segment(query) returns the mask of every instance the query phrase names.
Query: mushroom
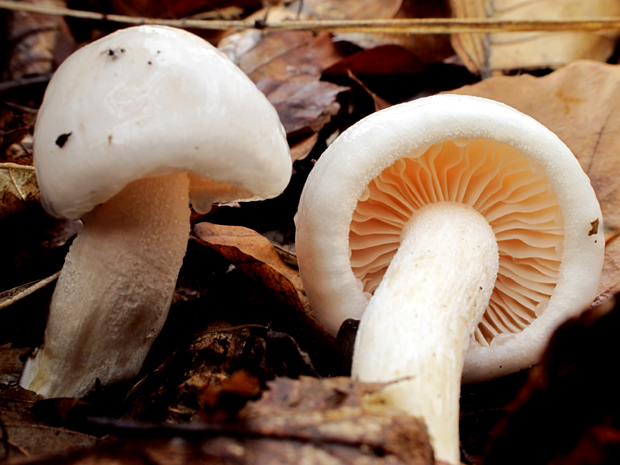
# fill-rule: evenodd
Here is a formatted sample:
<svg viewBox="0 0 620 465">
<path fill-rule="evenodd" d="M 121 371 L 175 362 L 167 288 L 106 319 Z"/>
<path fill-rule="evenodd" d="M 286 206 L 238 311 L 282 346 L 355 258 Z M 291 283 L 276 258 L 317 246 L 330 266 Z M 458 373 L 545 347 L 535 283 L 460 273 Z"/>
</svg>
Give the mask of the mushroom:
<svg viewBox="0 0 620 465">
<path fill-rule="evenodd" d="M 531 118 L 503 104 L 476 97 L 441 95 L 406 103 L 372 114 L 343 133 L 322 155 L 307 180 L 298 208 L 296 245 L 300 272 L 314 315 L 334 335 L 345 318 L 361 319 L 354 351 L 352 375 L 364 381 L 390 382 L 384 393 L 389 402 L 425 419 L 438 460 L 459 464 L 458 417 L 461 376 L 470 383 L 512 373 L 537 362 L 551 330 L 590 304 L 595 296 L 603 262 L 604 242 L 601 211 L 588 179 L 569 149 L 551 132 Z"/>
<path fill-rule="evenodd" d="M 228 58 L 201 38 L 181 30 L 167 27 L 143 26 L 120 30 L 78 50 L 59 67 L 47 89 L 35 129 L 35 164 L 43 205 L 52 216 L 83 219 L 84 227 L 70 248 L 53 296 L 42 349 L 27 363 L 19 384 L 45 397 L 81 397 L 99 382 L 104 385 L 126 381 L 137 374 L 151 346 L 165 322 L 190 232 L 190 202 L 196 211 L 206 214 L 214 203 L 265 199 L 279 195 L 289 182 L 292 166 L 285 133 L 275 110 L 259 90 Z"/>
</svg>

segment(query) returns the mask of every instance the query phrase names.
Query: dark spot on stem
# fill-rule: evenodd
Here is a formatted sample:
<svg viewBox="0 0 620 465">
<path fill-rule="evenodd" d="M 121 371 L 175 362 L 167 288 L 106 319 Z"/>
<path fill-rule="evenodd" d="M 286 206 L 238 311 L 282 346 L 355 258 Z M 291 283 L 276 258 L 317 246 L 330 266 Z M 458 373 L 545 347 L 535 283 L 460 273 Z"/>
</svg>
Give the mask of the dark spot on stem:
<svg viewBox="0 0 620 465">
<path fill-rule="evenodd" d="M 148 65 L 152 65 L 152 61 L 148 61 Z"/>
<path fill-rule="evenodd" d="M 591 228 L 589 232 L 588 231 L 588 236 L 590 236 L 594 235 L 598 233 L 599 221 L 599 219 L 598 218 L 591 222 L 590 221 L 591 227 Z"/>
<path fill-rule="evenodd" d="M 72 132 L 68 132 L 70 133 L 66 133 L 59 135 L 55 142 L 60 148 L 63 148 L 66 143 L 68 139 L 72 134 Z"/>
</svg>

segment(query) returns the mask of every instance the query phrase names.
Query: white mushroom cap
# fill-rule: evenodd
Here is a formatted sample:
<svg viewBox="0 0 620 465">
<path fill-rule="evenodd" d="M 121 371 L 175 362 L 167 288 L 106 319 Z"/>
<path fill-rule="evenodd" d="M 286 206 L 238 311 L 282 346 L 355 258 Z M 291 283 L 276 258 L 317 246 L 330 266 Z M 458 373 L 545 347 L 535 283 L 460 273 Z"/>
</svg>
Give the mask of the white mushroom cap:
<svg viewBox="0 0 620 465">
<path fill-rule="evenodd" d="M 291 165 L 284 132 L 275 110 L 250 80 L 223 54 L 199 37 L 178 29 L 159 26 L 140 26 L 121 30 L 82 48 L 64 62 L 50 82 L 39 114 L 35 132 L 37 176 L 45 209 L 56 216 L 76 218 L 112 197 L 131 181 L 186 170 L 191 172 L 190 200 L 198 212 L 208 211 L 212 203 L 270 198 L 282 193 L 290 178 Z"/>
<path fill-rule="evenodd" d="M 536 363 L 552 329 L 590 304 L 595 296 L 603 263 L 604 241 L 600 208 L 588 179 L 570 151 L 557 137 L 533 119 L 505 105 L 485 99 L 467 96 L 441 95 L 395 106 L 367 117 L 342 134 L 319 159 L 306 183 L 298 211 L 296 244 L 301 276 L 315 316 L 334 335 L 345 318 L 360 318 L 399 245 L 401 228 L 418 207 L 436 201 L 461 201 L 477 209 L 488 220 L 495 233 L 500 253 L 498 278 L 487 311 L 471 339 L 463 374 L 465 382 L 481 381 L 508 374 Z"/>
</svg>

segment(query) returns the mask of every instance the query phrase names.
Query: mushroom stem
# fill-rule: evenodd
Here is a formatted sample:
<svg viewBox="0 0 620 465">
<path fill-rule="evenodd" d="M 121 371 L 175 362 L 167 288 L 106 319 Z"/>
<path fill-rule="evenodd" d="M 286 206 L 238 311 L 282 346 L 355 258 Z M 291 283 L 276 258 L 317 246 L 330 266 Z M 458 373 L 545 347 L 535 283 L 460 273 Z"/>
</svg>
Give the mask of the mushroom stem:
<svg viewBox="0 0 620 465">
<path fill-rule="evenodd" d="M 42 349 L 27 364 L 19 384 L 45 397 L 81 397 L 91 390 L 98 380 L 105 385 L 130 379 L 138 373 L 151 346 L 165 322 L 179 272 L 186 250 L 190 228 L 189 181 L 186 172 L 159 177 L 148 178 L 131 183 L 119 193 L 83 218 L 84 228 L 72 244 L 54 292 Z"/>
<path fill-rule="evenodd" d="M 385 398 L 391 405 L 399 407 L 411 414 L 422 417 L 426 422 L 437 459 L 454 464 L 460 463 L 458 419 L 461 374 L 470 336 L 483 315 L 494 287 L 499 265 L 498 248 L 493 230 L 483 216 L 470 206 L 448 202 L 440 202 L 427 205 L 416 211 L 403 230 L 400 246 L 362 317 L 355 345 L 353 364 L 353 376 L 363 381 L 393 382 L 384 390 Z"/>
</svg>

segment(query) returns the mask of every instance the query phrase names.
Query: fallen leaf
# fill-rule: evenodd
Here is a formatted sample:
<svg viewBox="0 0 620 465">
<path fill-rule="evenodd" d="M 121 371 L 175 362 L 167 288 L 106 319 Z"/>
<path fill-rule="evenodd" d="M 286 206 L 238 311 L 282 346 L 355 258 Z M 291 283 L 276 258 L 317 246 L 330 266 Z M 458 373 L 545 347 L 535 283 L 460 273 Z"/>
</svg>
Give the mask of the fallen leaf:
<svg viewBox="0 0 620 465">
<path fill-rule="evenodd" d="M 18 165 L 13 163 L 0 163 L 0 222 L 17 212 L 23 211 L 30 205 L 40 203 L 40 198 L 38 186 L 33 166 Z"/>
<path fill-rule="evenodd" d="M 0 437 L 0 455 L 8 445 L 8 457 L 15 459 L 31 456 L 41 456 L 62 453 L 94 446 L 99 442 L 98 438 L 81 433 L 58 427 L 52 427 L 44 425 L 41 420 L 32 414 L 32 409 L 40 398 L 30 391 L 17 387 L 0 387 L 0 420 L 7 436 Z"/>
<path fill-rule="evenodd" d="M 197 241 L 201 244 L 207 246 L 216 251 L 255 281 L 261 284 L 286 306 L 290 308 L 306 329 L 313 334 L 313 338 L 337 352 L 336 340 L 326 332 L 311 315 L 311 311 L 309 305 L 298 270 L 286 264 L 269 240 L 251 229 L 235 226 L 225 226 L 204 222 L 195 225 L 194 234 Z"/>
<path fill-rule="evenodd" d="M 339 93 L 349 89 L 329 82 L 317 81 L 308 82 L 298 81 L 286 81 L 262 80 L 257 83 L 258 88 L 263 91 L 277 111 L 288 137 L 296 137 L 301 135 L 317 133 L 322 127 L 330 121 L 332 116 L 336 115 L 340 109 L 340 105 L 336 100 Z"/>
<path fill-rule="evenodd" d="M 405 34 L 383 33 L 335 33 L 334 42 L 346 41 L 354 44 L 366 50 L 389 45 L 401 47 L 409 51 L 419 65 L 426 65 L 441 62 L 454 54 L 448 34 Z M 387 7 L 382 8 L 381 14 L 363 18 L 351 17 L 347 19 L 394 19 L 417 18 L 441 18 L 449 16 L 447 9 L 442 0 L 402 0 L 398 9 L 390 11 Z M 374 1 L 375 4 L 390 3 Z"/>
<path fill-rule="evenodd" d="M 210 11 L 217 11 L 230 6 L 231 0 L 210 0 L 206 2 L 203 0 L 112 0 L 111 4 L 114 12 L 120 14 L 133 16 L 150 17 L 167 17 L 180 18 L 197 12 Z M 261 0 L 234 0 L 234 6 L 243 10 L 254 10 L 261 7 Z"/>
<path fill-rule="evenodd" d="M 323 71 L 341 60 L 342 56 L 332 42 L 330 34 L 324 33 L 316 35 L 310 32 L 294 31 L 280 31 L 265 33 L 255 30 L 250 30 L 230 35 L 221 41 L 218 48 L 228 55 L 253 81 L 275 107 L 289 137 L 315 134 L 339 111 L 340 105 L 336 100 L 339 93 L 348 89 L 331 83 L 319 81 Z M 308 153 L 312 148 L 307 137 L 304 151 Z"/>
<path fill-rule="evenodd" d="M 354 74 L 351 70 L 348 70 L 347 75 L 363 89 L 372 99 L 375 107 L 375 111 L 379 111 L 386 108 L 390 107 L 391 103 L 388 102 L 373 92 L 356 76 Z"/>
<path fill-rule="evenodd" d="M 502 464 L 519 464 L 596 465 L 616 463 L 620 455 L 620 385 L 619 378 L 614 370 L 620 350 L 620 339 L 616 336 L 620 328 L 620 306 L 616 297 L 564 323 L 554 334 L 540 364 L 530 370 L 528 381 L 514 401 L 508 407 L 510 413 L 496 433 L 497 437 L 484 461 L 485 465 Z"/>
<path fill-rule="evenodd" d="M 578 61 L 539 79 L 530 75 L 494 77 L 474 85 L 460 88 L 452 93 L 485 97 L 505 103 L 534 118 L 551 130 L 569 147 L 590 179 L 601 206 L 607 242 L 604 268 L 598 293 L 612 294 L 620 285 L 620 242 L 617 238 L 620 228 L 620 159 L 618 153 L 620 142 L 620 67 L 589 61 Z"/>
<path fill-rule="evenodd" d="M 4 80 L 14 80 L 26 77 L 46 75 L 50 75 L 56 65 L 66 58 L 75 48 L 75 44 L 63 18 L 59 16 L 51 16 L 20 11 L 10 12 L 6 25 L 6 31 L 10 49 L 8 53 L 9 58 L 4 76 Z M 25 0 L 25 3 L 41 6 L 66 8 L 66 1 L 60 0 Z"/>
<path fill-rule="evenodd" d="M 293 162 L 302 160 L 306 158 L 310 153 L 315 145 L 318 139 L 318 133 L 314 133 L 308 137 L 303 138 L 302 140 L 295 143 L 290 147 L 291 153 L 291 158 Z"/>
<path fill-rule="evenodd" d="M 390 464 L 429 465 L 435 463 L 425 426 L 419 419 L 390 409 L 376 400 L 383 385 L 359 383 L 348 378 L 333 378 L 329 379 L 303 378 L 298 381 L 282 378 L 270 384 L 270 389 L 259 401 L 249 403 L 240 413 L 238 421 L 219 424 L 146 424 L 101 418 L 101 434 L 110 433 L 124 439 L 116 444 L 104 445 L 63 457 L 63 464 L 130 464 L 179 463 L 277 465 L 307 463 L 343 465 L 366 464 Z M 39 464 L 55 463 L 55 458 L 48 460 L 39 460 Z M 170 441 L 155 438 L 175 438 Z M 143 440 L 128 439 L 138 437 Z"/>
<path fill-rule="evenodd" d="M 36 117 L 36 113 L 29 113 L 17 114 L 12 111 L 6 110 L 0 110 L 0 160 L 6 162 L 19 162 L 19 164 L 31 164 L 31 153 L 29 157 L 30 159 L 23 163 L 24 157 L 20 161 L 16 155 L 7 154 L 8 149 L 14 145 L 22 143 L 27 136 L 30 140 L 29 143 L 31 147 L 31 137 L 29 133 L 34 125 Z"/>
<path fill-rule="evenodd" d="M 263 284 L 288 306 L 303 311 L 309 306 L 298 271 L 285 263 L 275 249 L 269 240 L 252 230 L 247 228 L 234 226 L 226 226 L 203 222 L 198 224 L 194 228 L 194 233 L 199 242 L 215 250 L 248 275 L 254 280 Z"/>
<path fill-rule="evenodd" d="M 581 59 L 588 59 L 606 61 L 614 51 L 616 42 L 619 36 L 617 32 L 573 32 L 537 32 L 476 34 L 454 34 L 452 40 L 453 46 L 461 59 L 470 71 L 488 77 L 495 71 L 525 68 L 534 68 L 557 67 Z M 454 17 L 460 18 L 493 18 L 505 20 L 587 19 L 592 18 L 600 19 L 620 16 L 620 3 L 614 0 L 536 0 L 450 0 Z"/>
<path fill-rule="evenodd" d="M 22 359 L 30 350 L 30 348 L 17 347 L 13 347 L 12 344 L 6 344 L 0 347 L 0 384 L 11 385 L 16 385 L 22 372 L 24 363 Z M 0 406 L 0 412 L 2 409 Z"/>
<path fill-rule="evenodd" d="M 357 75 L 372 74 L 383 74 L 387 75 L 400 73 L 407 74 L 415 73 L 423 71 L 427 68 L 427 64 L 422 62 L 410 50 L 398 45 L 389 44 L 387 45 L 379 45 L 373 48 L 361 51 L 343 59 L 339 62 L 325 70 L 324 74 L 328 75 L 335 74 L 346 74 L 349 70 Z"/>
</svg>

